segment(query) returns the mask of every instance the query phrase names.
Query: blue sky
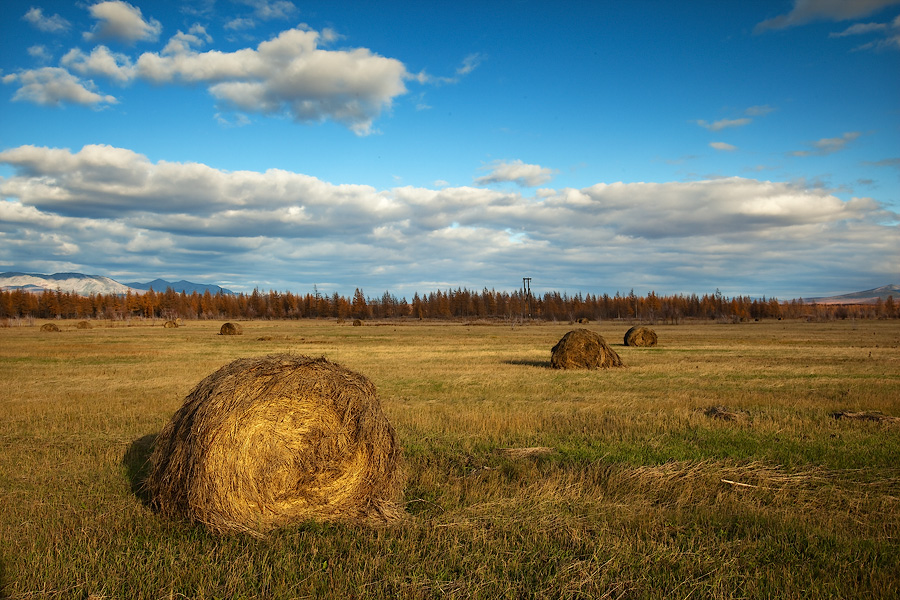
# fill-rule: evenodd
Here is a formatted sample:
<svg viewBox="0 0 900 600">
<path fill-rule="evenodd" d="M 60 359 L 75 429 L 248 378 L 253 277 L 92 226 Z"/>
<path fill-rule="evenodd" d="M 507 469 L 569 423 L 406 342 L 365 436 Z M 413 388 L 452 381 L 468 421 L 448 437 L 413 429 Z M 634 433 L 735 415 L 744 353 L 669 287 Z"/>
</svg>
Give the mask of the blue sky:
<svg viewBox="0 0 900 600">
<path fill-rule="evenodd" d="M 900 0 L 809 0 L 758 2 L 603 2 L 307 3 L 272 0 L 53 2 L 6 0 L 0 29 L 0 270 L 45 273 L 75 271 L 133 281 L 189 279 L 239 290 L 322 291 L 411 294 L 457 287 L 515 289 L 530 276 L 533 291 L 703 293 L 789 298 L 850 292 L 900 281 Z"/>
</svg>

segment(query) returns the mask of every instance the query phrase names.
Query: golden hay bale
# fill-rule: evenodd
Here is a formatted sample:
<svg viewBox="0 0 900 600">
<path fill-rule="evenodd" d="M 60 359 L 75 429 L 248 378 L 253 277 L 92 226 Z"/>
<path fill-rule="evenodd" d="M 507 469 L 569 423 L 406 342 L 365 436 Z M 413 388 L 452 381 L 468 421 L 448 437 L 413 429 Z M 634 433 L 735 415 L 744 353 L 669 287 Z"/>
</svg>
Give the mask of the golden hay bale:
<svg viewBox="0 0 900 600">
<path fill-rule="evenodd" d="M 92 328 L 91 324 L 87 321 L 83 320 L 76 323 L 76 328 L 81 329 L 90 329 Z"/>
<path fill-rule="evenodd" d="M 242 335 L 243 333 L 242 327 L 238 324 L 227 322 L 221 326 L 219 334 L 222 335 Z"/>
<path fill-rule="evenodd" d="M 58 326 L 54 323 L 46 323 L 41 326 L 40 331 L 47 332 L 59 332 L 60 330 Z"/>
<path fill-rule="evenodd" d="M 164 515 L 187 517 L 220 532 L 245 532 L 258 536 L 275 527 L 310 520 L 386 523 L 404 514 L 396 503 L 404 485 L 402 454 L 394 429 L 384 415 L 373 384 L 365 377 L 324 359 L 283 353 L 261 357 L 238 359 L 203 379 L 186 398 L 184 403 L 158 436 L 150 460 L 150 474 L 145 482 L 155 508 Z"/>
<path fill-rule="evenodd" d="M 177 322 L 175 321 L 167 321 L 163 324 L 165 328 L 177 328 L 178 326 Z"/>
<path fill-rule="evenodd" d="M 559 369 L 570 369 L 583 368 L 587 369 L 617 367 L 624 366 L 622 361 L 618 354 L 608 346 L 603 337 L 597 333 L 587 329 L 576 329 L 565 334 L 551 350 L 551 367 Z"/>
<path fill-rule="evenodd" d="M 624 344 L 627 346 L 648 347 L 655 346 L 658 341 L 658 336 L 652 329 L 642 326 L 636 326 L 630 328 L 626 333 L 624 337 Z"/>
</svg>

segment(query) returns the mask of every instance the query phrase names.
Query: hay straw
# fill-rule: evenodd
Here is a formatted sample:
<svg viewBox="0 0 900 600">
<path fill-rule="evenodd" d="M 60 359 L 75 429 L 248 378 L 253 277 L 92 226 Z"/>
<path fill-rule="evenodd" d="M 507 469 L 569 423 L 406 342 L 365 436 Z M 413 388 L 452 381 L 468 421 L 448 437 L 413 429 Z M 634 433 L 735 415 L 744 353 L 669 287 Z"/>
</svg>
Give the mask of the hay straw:
<svg viewBox="0 0 900 600">
<path fill-rule="evenodd" d="M 256 358 L 238 359 L 201 380 L 157 438 L 151 460 L 151 471 L 146 483 L 154 507 L 163 515 L 188 517 L 220 532 L 247 532 L 257 536 L 282 525 L 310 520 L 386 523 L 403 515 L 396 503 L 404 485 L 401 451 L 394 429 L 383 414 L 374 386 L 368 379 L 323 358 L 279 354 Z"/>
<path fill-rule="evenodd" d="M 242 327 L 238 324 L 227 322 L 221 326 L 219 334 L 222 335 L 242 335 L 243 331 Z"/>
<path fill-rule="evenodd" d="M 863 411 L 859 412 L 843 411 L 838 411 L 831 414 L 834 419 L 843 419 L 869 421 L 891 423 L 900 423 L 900 417 L 898 417 L 887 415 L 879 411 Z"/>
<path fill-rule="evenodd" d="M 634 326 L 627 331 L 624 337 L 624 343 L 626 346 L 645 347 L 651 347 L 656 345 L 658 341 L 658 337 L 654 330 L 644 326 Z"/>
<path fill-rule="evenodd" d="M 545 455 L 553 453 L 555 449 L 548 447 L 511 447 L 509 448 L 501 448 L 497 450 L 498 453 L 513 460 L 523 459 L 533 457 Z"/>
<path fill-rule="evenodd" d="M 565 334 L 551 350 L 551 367 L 559 369 L 572 369 L 583 368 L 588 369 L 618 367 L 625 366 L 617 353 L 609 347 L 602 336 L 597 333 L 587 329 L 576 329 Z"/>
</svg>

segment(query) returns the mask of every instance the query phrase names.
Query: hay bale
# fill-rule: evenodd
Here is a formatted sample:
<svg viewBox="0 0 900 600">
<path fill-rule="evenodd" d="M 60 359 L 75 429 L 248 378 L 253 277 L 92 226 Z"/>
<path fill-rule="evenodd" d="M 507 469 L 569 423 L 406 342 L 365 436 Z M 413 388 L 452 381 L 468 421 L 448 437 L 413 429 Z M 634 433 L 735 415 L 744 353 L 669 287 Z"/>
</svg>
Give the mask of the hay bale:
<svg viewBox="0 0 900 600">
<path fill-rule="evenodd" d="M 175 321 L 170 321 L 172 320 L 164 322 L 164 327 L 167 328 L 177 328 L 178 326 L 177 322 Z"/>
<path fill-rule="evenodd" d="M 645 347 L 651 347 L 656 345 L 658 341 L 658 336 L 652 329 L 642 326 L 637 326 L 629 328 L 624 337 L 624 343 L 626 346 Z"/>
<path fill-rule="evenodd" d="M 227 322 L 221 326 L 220 330 L 219 335 L 242 335 L 243 333 L 242 327 L 238 324 Z"/>
<path fill-rule="evenodd" d="M 602 336 L 597 333 L 587 329 L 577 329 L 566 333 L 551 350 L 551 367 L 559 369 L 570 369 L 583 368 L 588 369 L 618 367 L 625 366 L 617 353 L 609 347 Z"/>
<path fill-rule="evenodd" d="M 386 523 L 404 514 L 396 503 L 404 485 L 401 451 L 394 429 L 384 415 L 373 384 L 365 377 L 321 358 L 276 353 L 265 357 L 238 359 L 208 376 L 196 386 L 156 440 L 146 485 L 154 507 L 163 515 L 187 517 L 220 532 L 245 532 L 258 536 L 278 526 L 310 520 Z"/>
<path fill-rule="evenodd" d="M 363 324 L 363 322 L 359 319 L 355 319 L 357 320 L 354 320 L 352 325 L 356 327 L 362 326 Z"/>
<path fill-rule="evenodd" d="M 91 329 L 92 327 L 90 323 L 87 321 L 83 320 L 76 323 L 76 328 L 79 329 Z"/>
<path fill-rule="evenodd" d="M 41 326 L 40 331 L 45 332 L 59 332 L 60 330 L 58 326 L 54 323 L 46 323 Z"/>
</svg>

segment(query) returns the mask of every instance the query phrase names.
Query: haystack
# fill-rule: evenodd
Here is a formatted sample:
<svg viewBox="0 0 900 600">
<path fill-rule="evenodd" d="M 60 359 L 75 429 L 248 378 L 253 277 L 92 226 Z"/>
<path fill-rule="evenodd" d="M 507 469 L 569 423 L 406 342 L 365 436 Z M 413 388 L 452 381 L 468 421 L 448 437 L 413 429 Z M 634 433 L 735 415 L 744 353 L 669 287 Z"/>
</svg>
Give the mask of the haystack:
<svg viewBox="0 0 900 600">
<path fill-rule="evenodd" d="M 46 323 L 41 326 L 40 331 L 47 332 L 59 332 L 60 330 L 58 326 L 54 323 Z"/>
<path fill-rule="evenodd" d="M 170 321 L 172 320 L 164 322 L 164 327 L 167 328 L 177 328 L 178 326 L 179 325 L 175 322 L 177 321 Z"/>
<path fill-rule="evenodd" d="M 222 335 L 242 335 L 243 333 L 242 327 L 238 324 L 227 322 L 221 326 L 219 334 Z"/>
<path fill-rule="evenodd" d="M 373 384 L 365 377 L 329 361 L 296 355 L 278 354 L 263 357 L 239 359 L 214 372 L 197 385 L 156 440 L 146 485 L 154 506 L 162 515 L 187 517 L 220 532 L 245 532 L 259 536 L 275 527 L 310 520 L 386 523 L 404 514 L 395 502 L 401 493 L 404 482 L 400 447 L 394 430 L 383 413 Z"/>
<path fill-rule="evenodd" d="M 626 333 L 624 337 L 624 343 L 626 346 L 647 347 L 655 346 L 658 341 L 658 336 L 652 329 L 642 326 L 636 326 L 630 328 Z"/>
<path fill-rule="evenodd" d="M 588 369 L 617 367 L 624 366 L 620 357 L 613 349 L 609 347 L 602 336 L 595 332 L 587 329 L 575 329 L 564 335 L 551 351 L 551 367 L 559 369 Z"/>
<path fill-rule="evenodd" d="M 90 329 L 92 328 L 91 323 L 85 320 L 83 320 L 76 323 L 76 328 L 81 329 Z"/>
</svg>

